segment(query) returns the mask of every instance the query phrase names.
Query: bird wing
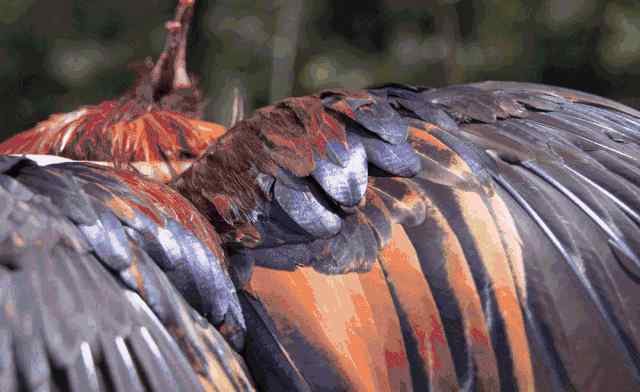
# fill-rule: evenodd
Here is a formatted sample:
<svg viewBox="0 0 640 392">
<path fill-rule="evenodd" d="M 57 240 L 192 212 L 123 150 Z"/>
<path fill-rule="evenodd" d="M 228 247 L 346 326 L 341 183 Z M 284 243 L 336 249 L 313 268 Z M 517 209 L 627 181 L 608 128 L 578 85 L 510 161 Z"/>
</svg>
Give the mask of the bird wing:
<svg viewBox="0 0 640 392">
<path fill-rule="evenodd" d="M 233 247 L 231 264 L 243 288 L 241 299 L 248 328 L 246 359 L 258 384 L 269 388 L 395 390 L 428 386 L 435 390 L 529 390 L 534 386 L 541 390 L 631 390 L 640 380 L 638 284 L 640 280 L 639 191 L 640 112 L 602 98 L 565 89 L 518 83 L 491 82 L 438 89 L 393 85 L 362 91 L 328 91 L 309 97 L 287 99 L 239 122 L 173 184 L 213 220 L 225 243 Z"/>
<path fill-rule="evenodd" d="M 333 274 L 368 270 L 374 261 L 378 249 L 386 242 L 388 228 L 371 223 L 369 219 L 386 219 L 387 210 L 376 195 L 367 191 L 368 178 L 381 174 L 408 177 L 418 174 L 421 160 L 411 147 L 408 137 L 409 127 L 407 121 L 385 101 L 365 92 L 351 92 L 335 91 L 317 96 L 287 99 L 273 106 L 258 110 L 252 118 L 238 123 L 230 132 L 213 143 L 194 167 L 172 184 L 202 211 L 209 212 L 209 217 L 227 245 L 244 248 L 237 257 L 249 263 L 290 270 L 300 266 L 310 266 L 323 273 Z M 376 199 L 367 203 L 368 195 Z M 374 164 L 376 173 L 369 173 Z"/>
<path fill-rule="evenodd" d="M 5 391 L 19 390 L 120 391 L 252 390 L 252 386 L 240 359 L 220 334 L 200 313 L 221 324 L 226 319 L 243 323 L 241 314 L 232 311 L 235 294 L 229 280 L 221 271 L 218 257 L 206 241 L 214 239 L 183 226 L 168 208 L 160 209 L 153 204 L 154 189 L 165 186 L 141 180 L 127 183 L 128 172 L 74 163 L 40 167 L 28 159 L 2 156 L 0 160 L 0 333 L 0 384 Z M 199 313 L 183 299 L 183 293 L 172 284 L 173 275 L 187 276 L 181 283 L 200 286 L 196 289 L 208 294 L 218 285 L 218 300 L 194 301 Z M 205 280 L 193 276 L 198 268 Z M 188 260 L 198 267 L 180 265 Z M 185 207 L 176 200 L 174 208 Z M 167 198 L 176 196 L 165 190 Z M 187 299 L 200 298 L 194 293 Z"/>
</svg>

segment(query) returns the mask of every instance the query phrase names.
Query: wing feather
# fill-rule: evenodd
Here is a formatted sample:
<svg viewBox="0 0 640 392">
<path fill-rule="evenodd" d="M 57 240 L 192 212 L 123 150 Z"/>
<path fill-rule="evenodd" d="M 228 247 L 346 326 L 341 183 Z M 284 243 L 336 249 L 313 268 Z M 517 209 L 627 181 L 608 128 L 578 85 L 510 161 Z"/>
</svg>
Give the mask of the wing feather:
<svg viewBox="0 0 640 392">
<path fill-rule="evenodd" d="M 367 189 L 359 202 L 340 196 L 325 184 L 315 197 L 342 222 L 320 236 L 305 229 L 321 222 L 322 212 L 289 211 L 297 205 L 279 206 L 284 214 L 303 214 L 306 220 L 287 225 L 270 206 L 272 188 L 263 188 L 264 204 L 255 204 L 256 220 L 230 224 L 230 229 L 257 226 L 259 241 L 242 246 L 233 256 L 244 269 L 242 283 L 251 287 L 252 301 L 263 306 L 263 318 L 275 320 L 268 340 L 289 356 L 289 366 L 316 386 L 311 358 L 324 358 L 313 352 L 301 356 L 300 351 L 318 339 L 312 331 L 334 315 L 332 298 L 352 299 L 355 286 L 343 286 L 347 280 L 340 273 L 381 268 L 385 277 L 384 286 L 393 303 L 377 322 L 399 328 L 404 348 L 391 362 L 353 359 L 364 369 L 403 367 L 407 357 L 412 386 L 497 390 L 597 390 L 611 387 L 629 391 L 639 380 L 637 311 L 640 199 L 640 146 L 640 112 L 602 98 L 561 88 L 515 83 L 491 82 L 435 89 L 398 85 L 383 86 L 362 92 L 329 91 L 318 94 L 331 120 L 331 128 L 362 140 L 367 159 Z M 332 295 L 314 298 L 312 307 L 298 309 L 309 316 L 302 329 L 297 312 L 288 312 L 291 298 L 322 284 L 333 285 Z M 301 170 L 287 177 L 257 161 L 254 166 L 293 192 L 303 192 L 302 184 L 318 180 Z M 326 385 L 363 385 L 343 365 L 326 360 L 333 371 L 326 371 Z M 319 152 L 301 154 L 306 165 L 321 157 L 319 167 L 330 161 L 337 167 L 350 159 L 343 142 L 326 158 Z M 219 154 L 235 151 L 233 138 L 242 133 L 241 128 L 228 130 L 227 145 L 210 151 L 209 170 L 222 160 Z M 286 124 L 259 120 L 249 122 L 254 133 L 268 127 L 271 143 L 285 145 L 274 136 Z M 355 355 L 354 350 L 324 345 L 325 355 Z M 305 265 L 328 274 L 321 278 L 304 270 Z M 267 286 L 270 281 L 283 281 L 277 293 Z M 364 300 L 372 306 L 378 298 L 368 292 Z M 431 339 L 422 340 L 422 331 L 432 330 Z M 177 187 L 189 194 L 187 179 Z M 312 150 L 318 146 L 308 141 L 300 144 Z M 379 371 L 373 373 L 394 380 L 390 373 Z M 292 282 L 281 279 L 292 273 Z M 249 346 L 262 344 L 258 337 Z"/>
<path fill-rule="evenodd" d="M 1 174 L 0 198 L 9 202 L 13 209 L 4 214 L 1 226 L 9 228 L 0 241 L 0 339 L 2 354 L 0 376 L 8 390 L 131 391 L 156 390 L 200 390 L 224 387 L 228 390 L 252 390 L 251 382 L 222 336 L 188 306 L 154 261 L 112 214 L 110 228 L 121 233 L 122 237 L 111 237 L 112 246 L 121 247 L 129 259 L 119 265 L 103 259 L 81 228 L 91 219 L 102 220 L 109 211 L 88 193 L 74 199 L 93 214 L 88 214 L 83 223 L 75 222 L 62 207 L 66 201 L 52 202 L 45 192 L 49 177 L 58 197 L 81 190 L 80 182 L 70 170 L 42 168 L 23 158 L 0 157 L 1 166 L 7 170 Z M 125 274 L 131 278 L 127 285 Z"/>
</svg>

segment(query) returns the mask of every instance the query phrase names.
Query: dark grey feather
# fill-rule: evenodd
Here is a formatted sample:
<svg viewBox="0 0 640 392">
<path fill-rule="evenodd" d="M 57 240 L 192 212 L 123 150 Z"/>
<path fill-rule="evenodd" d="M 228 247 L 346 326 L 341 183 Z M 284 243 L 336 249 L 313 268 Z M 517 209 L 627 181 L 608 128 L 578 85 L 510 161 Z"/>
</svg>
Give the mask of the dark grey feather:
<svg viewBox="0 0 640 392">
<path fill-rule="evenodd" d="M 368 171 L 367 170 L 367 156 L 363 145 L 354 135 L 348 135 L 348 156 L 341 160 L 341 165 L 334 164 L 328 160 L 320 159 L 316 159 L 316 169 L 313 171 L 312 176 L 332 199 L 341 204 L 347 206 L 353 206 L 359 203 L 366 191 Z"/>
<path fill-rule="evenodd" d="M 427 122 L 448 130 L 454 130 L 458 129 L 458 125 L 452 117 L 447 114 L 444 110 L 437 105 L 428 102 L 416 100 L 399 100 L 400 105 L 414 113 L 419 118 Z"/>
<path fill-rule="evenodd" d="M 406 142 L 408 133 L 407 120 L 402 117 L 387 103 L 383 101 L 376 101 L 347 98 L 346 101 L 353 111 L 355 115 L 355 120 L 362 126 L 369 131 L 375 134 L 385 141 L 392 144 L 398 144 Z"/>
<path fill-rule="evenodd" d="M 196 355 L 187 359 L 193 353 L 206 351 L 226 344 L 222 338 L 205 347 L 190 325 L 204 321 L 192 317 L 194 311 L 187 307 L 176 290 L 166 279 L 138 243 L 144 236 L 130 227 L 126 227 L 93 196 L 87 203 L 93 203 L 99 211 L 99 219 L 113 232 L 121 233 L 122 237 L 116 236 L 110 246 L 122 246 L 128 256 L 127 266 L 136 270 L 111 271 L 105 268 L 110 263 L 97 259 L 100 255 L 70 218 L 44 195 L 35 194 L 19 181 L 22 168 L 14 165 L 10 176 L 0 174 L 7 189 L 19 189 L 13 194 L 0 187 L 0 196 L 11 201 L 14 208 L 0 220 L 0 225 L 9 228 L 8 233 L 0 242 L 0 353 L 9 348 L 14 362 L 0 360 L 0 377 L 3 381 L 3 388 L 15 385 L 18 390 L 55 390 L 86 391 L 110 388 L 116 391 L 171 390 L 201 390 L 199 377 L 207 378 L 206 361 L 215 360 L 215 356 Z M 38 178 L 40 184 L 46 184 L 46 177 L 61 174 L 29 167 L 29 175 Z M 198 263 L 209 262 L 220 268 L 218 260 L 210 254 Z M 127 284 L 141 295 L 129 290 L 120 277 L 125 271 L 131 277 Z M 235 296 L 235 290 L 228 279 L 223 291 Z M 243 331 L 243 316 L 234 314 L 239 331 Z M 71 182 L 62 182 L 70 187 L 59 194 L 78 188 Z M 209 265 L 202 276 L 215 277 Z M 229 377 L 244 377 L 232 370 L 228 370 Z M 250 383 L 239 384 L 234 381 L 235 385 L 250 389 Z M 219 284 L 220 279 L 212 279 L 212 285 Z M 216 297 L 215 290 L 205 295 Z M 192 331 L 183 336 L 177 331 Z M 55 169 L 64 172 L 69 166 Z M 178 345 L 178 338 L 184 345 Z"/>
<path fill-rule="evenodd" d="M 320 201 L 316 195 L 308 188 L 303 191 L 291 188 L 276 180 L 274 187 L 274 195 L 275 199 L 286 213 L 302 228 L 314 237 L 325 238 L 335 235 L 340 231 L 342 224 L 342 220 L 337 214 L 330 210 L 326 204 Z"/>
<path fill-rule="evenodd" d="M 420 159 L 411 146 L 407 143 L 392 145 L 385 142 L 379 139 L 363 136 L 359 136 L 360 140 L 364 146 L 367 156 L 369 162 L 388 173 L 404 177 L 410 177 L 415 175 L 420 171 L 421 165 Z"/>
</svg>

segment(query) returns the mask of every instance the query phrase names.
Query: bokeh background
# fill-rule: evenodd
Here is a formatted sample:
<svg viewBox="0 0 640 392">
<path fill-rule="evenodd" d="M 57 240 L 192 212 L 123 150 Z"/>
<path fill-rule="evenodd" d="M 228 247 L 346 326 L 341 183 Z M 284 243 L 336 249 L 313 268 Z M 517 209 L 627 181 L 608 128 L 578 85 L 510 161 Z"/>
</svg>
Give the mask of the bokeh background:
<svg viewBox="0 0 640 392">
<path fill-rule="evenodd" d="M 382 0 L 355 1 L 335 0 L 285 0 L 263 1 L 231 0 L 199 0 L 190 43 L 189 68 L 200 75 L 202 87 L 208 97 L 207 118 L 223 122 L 227 120 L 232 90 L 239 89 L 247 98 L 249 110 L 285 96 L 302 94 L 332 86 L 358 88 L 393 81 L 435 86 L 486 79 L 506 79 L 550 83 L 579 89 L 615 98 L 636 107 L 640 105 L 640 2 L 633 0 L 550 0 L 528 1 L 504 0 Z M 155 58 L 163 47 L 164 32 L 163 25 L 173 14 L 174 0 L 0 0 L 0 139 L 30 126 L 52 114 L 115 97 L 130 86 L 135 76 L 131 69 L 149 56 Z"/>
</svg>

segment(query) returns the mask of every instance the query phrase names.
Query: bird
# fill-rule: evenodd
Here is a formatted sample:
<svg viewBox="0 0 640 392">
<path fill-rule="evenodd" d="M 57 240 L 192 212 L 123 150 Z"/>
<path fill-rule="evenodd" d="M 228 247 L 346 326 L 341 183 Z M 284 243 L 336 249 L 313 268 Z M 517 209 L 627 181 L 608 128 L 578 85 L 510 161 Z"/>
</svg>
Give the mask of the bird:
<svg viewBox="0 0 640 392">
<path fill-rule="evenodd" d="M 203 101 L 196 76 L 186 70 L 186 45 L 195 2 L 189 1 L 178 1 L 174 18 L 164 24 L 167 31 L 164 49 L 155 64 L 149 59 L 142 64 L 136 64 L 135 68 L 139 74 L 134 86 L 120 97 L 93 105 L 86 105 L 67 113 L 53 115 L 28 131 L 22 132 L 0 144 L 0 152 L 5 153 L 61 156 L 78 161 L 91 161 L 97 164 L 122 168 L 165 182 L 188 167 L 191 161 L 203 152 L 209 142 L 224 133 L 226 127 L 214 123 L 202 121 Z M 235 116 L 242 113 L 234 110 Z"/>
<path fill-rule="evenodd" d="M 121 102 L 146 103 L 131 115 L 127 105 L 118 106 L 119 115 L 94 128 L 78 126 L 100 110 L 57 116 L 0 145 L 0 375 L 5 390 L 129 391 L 133 390 L 404 391 L 634 391 L 640 382 L 638 289 L 640 284 L 640 112 L 612 100 L 566 88 L 518 82 L 491 81 L 435 88 L 392 83 L 361 90 L 331 89 L 308 96 L 285 98 L 225 127 L 198 119 L 194 110 L 156 104 L 176 90 L 196 91 L 187 80 L 181 51 L 194 1 L 181 0 L 169 29 L 168 44 L 151 72 Z M 113 153 L 114 139 L 134 135 L 132 129 L 113 125 L 123 118 L 130 123 L 165 115 L 177 120 L 181 128 L 146 122 L 140 141 L 161 132 L 169 140 L 188 131 L 205 142 L 189 147 L 188 161 L 178 167 L 172 162 L 181 156 L 137 153 L 159 149 L 154 142 L 126 143 L 127 154 Z M 66 161 L 51 163 L 38 154 L 62 155 Z M 162 164 L 163 170 L 139 170 L 149 162 Z M 102 137 L 79 142 L 96 129 L 103 130 Z M 166 142 L 168 150 L 186 147 Z"/>
</svg>

